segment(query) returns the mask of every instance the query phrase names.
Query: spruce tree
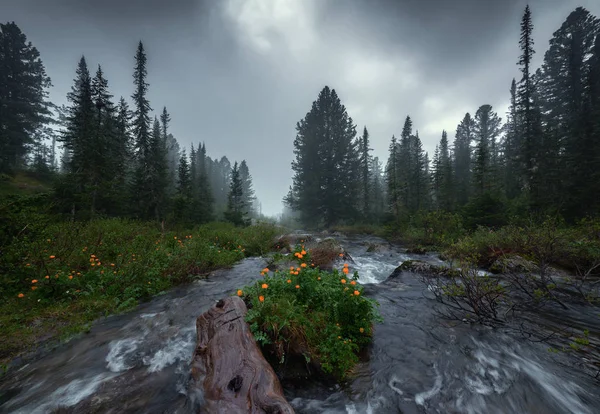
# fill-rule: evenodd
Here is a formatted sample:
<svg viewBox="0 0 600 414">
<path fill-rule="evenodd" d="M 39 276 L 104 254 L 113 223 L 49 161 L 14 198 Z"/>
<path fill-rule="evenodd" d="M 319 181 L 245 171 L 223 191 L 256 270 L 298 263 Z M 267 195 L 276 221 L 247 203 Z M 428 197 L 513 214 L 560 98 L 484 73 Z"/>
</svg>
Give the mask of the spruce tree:
<svg viewBox="0 0 600 414">
<path fill-rule="evenodd" d="M 143 218 L 150 218 L 153 212 L 155 216 L 157 211 L 150 212 L 147 206 L 156 201 L 156 195 L 152 193 L 151 183 L 152 173 L 152 156 L 151 147 L 152 135 L 150 129 L 150 114 L 151 108 L 147 98 L 148 84 L 146 81 L 147 71 L 146 67 L 147 59 L 142 42 L 140 40 L 135 57 L 134 80 L 135 90 L 132 96 L 135 108 L 133 113 L 132 124 L 133 137 L 135 144 L 135 157 L 136 169 L 132 192 L 132 201 L 137 207 L 138 214 Z"/>
<path fill-rule="evenodd" d="M 436 197 L 437 207 L 446 211 L 451 211 L 453 207 L 454 188 L 453 187 L 453 175 L 450 155 L 447 134 L 444 129 L 440 143 L 436 148 L 436 155 L 434 155 L 434 169 L 433 180 L 435 189 L 434 193 Z"/>
<path fill-rule="evenodd" d="M 415 161 L 414 156 L 414 149 L 411 147 L 414 142 L 412 131 L 412 121 L 409 115 L 407 116 L 404 123 L 400 141 L 398 145 L 398 153 L 397 172 L 396 174 L 398 182 L 397 186 L 398 190 L 400 208 L 412 209 L 413 194 L 411 192 L 414 186 L 411 184 Z"/>
<path fill-rule="evenodd" d="M 213 213 L 214 197 L 209 178 L 208 167 L 210 160 L 206 155 L 206 148 L 204 142 L 199 148 L 197 152 L 197 185 L 198 189 L 197 191 L 198 199 L 195 220 L 198 223 L 205 223 L 211 221 L 213 217 Z"/>
<path fill-rule="evenodd" d="M 174 198 L 174 217 L 177 222 L 189 223 L 191 218 L 189 213 L 193 210 L 192 193 L 192 179 L 185 149 L 183 149 L 180 157 L 178 169 L 176 195 Z"/>
<path fill-rule="evenodd" d="M 412 212 L 416 212 L 420 210 L 426 210 L 430 208 L 430 180 L 428 174 L 428 158 L 423 149 L 421 141 L 417 130 L 415 135 L 410 137 L 410 153 L 409 158 L 411 161 L 411 166 L 409 182 L 409 194 L 411 198 L 408 200 L 407 204 Z"/>
<path fill-rule="evenodd" d="M 62 201 L 62 209 L 68 209 L 73 219 L 83 210 L 89 211 L 91 204 L 91 180 L 94 174 L 92 171 L 96 169 L 95 163 L 97 150 L 94 146 L 95 120 L 95 110 L 92 95 L 91 79 L 85 58 L 82 56 L 78 64 L 75 80 L 71 90 L 66 96 L 69 103 L 65 123 L 65 128 L 59 139 L 63 145 L 63 164 L 67 173 L 60 182 L 57 191 Z"/>
<path fill-rule="evenodd" d="M 371 207 L 372 215 L 375 222 L 379 221 L 385 212 L 386 208 L 385 180 L 381 163 L 378 157 L 374 157 L 372 163 L 372 170 L 370 188 L 372 189 L 371 194 L 372 194 Z"/>
<path fill-rule="evenodd" d="M 47 75 L 39 53 L 14 22 L 0 24 L 0 173 L 9 173 L 24 166 L 27 155 L 34 145 L 36 136 L 43 136 L 39 129 L 50 122 L 50 114 L 48 96 L 48 89 L 51 85 L 51 80 Z"/>
<path fill-rule="evenodd" d="M 369 140 L 369 135 L 366 125 L 363 130 L 363 135 L 361 136 L 358 148 L 359 154 L 361 189 L 361 207 L 363 218 L 367 220 L 371 211 L 370 201 L 372 195 L 370 190 L 371 178 L 371 159 L 370 152 L 371 150 Z"/>
<path fill-rule="evenodd" d="M 399 169 L 398 165 L 399 163 L 398 144 L 395 136 L 392 136 L 389 148 L 389 155 L 386 167 L 386 178 L 388 198 L 387 196 L 389 211 L 398 217 L 400 213 L 400 208 L 399 179 L 398 175 Z"/>
<path fill-rule="evenodd" d="M 301 222 L 308 227 L 330 226 L 342 222 L 351 222 L 357 218 L 357 199 L 359 188 L 358 172 L 359 163 L 355 140 L 356 130 L 352 120 L 348 115 L 336 92 L 326 86 L 322 90 L 306 116 L 297 125 L 297 134 L 294 143 L 294 153 L 296 157 L 291 166 L 294 172 L 292 197 L 287 199 L 295 211 L 299 212 Z"/>
<path fill-rule="evenodd" d="M 519 130 L 519 124 L 517 103 L 517 90 L 516 81 L 513 77 L 510 90 L 510 102 L 509 111 L 507 115 L 507 121 L 504 128 L 505 132 L 504 149 L 503 147 L 505 167 L 504 168 L 504 185 L 507 197 L 514 198 L 520 195 L 520 191 L 522 184 L 520 178 L 522 174 L 521 163 L 521 136 Z"/>
<path fill-rule="evenodd" d="M 588 82 L 593 53 L 595 38 L 600 29 L 600 21 L 583 8 L 579 7 L 567 17 L 561 26 L 553 35 L 540 72 L 540 98 L 544 115 L 544 122 L 547 133 L 545 137 L 543 154 L 540 154 L 539 173 L 543 186 L 540 190 L 542 207 L 562 203 L 570 217 L 581 216 L 588 193 L 589 172 L 586 167 L 586 160 L 589 154 L 589 149 L 585 142 L 585 128 L 588 112 L 585 107 L 589 94 Z M 547 194 L 565 194 L 564 203 L 554 198 L 548 198 Z"/>
<path fill-rule="evenodd" d="M 151 195 L 149 207 L 147 211 L 148 217 L 152 214 L 157 221 L 164 219 L 168 204 L 167 189 L 168 182 L 167 159 L 166 147 L 161 128 L 158 118 L 154 118 L 153 131 L 150 144 L 150 193 Z"/>
<path fill-rule="evenodd" d="M 246 211 L 249 217 L 256 217 L 256 212 L 254 207 L 256 200 L 255 193 L 253 188 L 252 179 L 249 169 L 245 160 L 242 160 L 239 167 L 239 171 L 240 179 L 242 183 L 242 187 L 243 199 L 245 205 Z"/>
<path fill-rule="evenodd" d="M 247 211 L 247 207 L 244 200 L 243 187 L 237 162 L 235 162 L 231 174 L 231 181 L 229 189 L 227 209 L 224 214 L 225 219 L 237 226 L 244 226 L 248 224 Z"/>
<path fill-rule="evenodd" d="M 468 112 L 457 127 L 454 143 L 454 178 L 453 180 L 456 191 L 456 201 L 459 206 L 464 206 L 468 201 L 471 194 L 471 176 L 472 169 L 471 144 L 474 139 L 474 121 Z"/>
<path fill-rule="evenodd" d="M 473 179 L 474 193 L 478 195 L 497 190 L 495 179 L 495 166 L 493 162 L 494 156 L 495 142 L 501 131 L 501 120 L 493 110 L 491 105 L 483 105 L 476 111 L 474 126 L 474 133 L 477 144 L 475 151 L 473 170 Z"/>
</svg>

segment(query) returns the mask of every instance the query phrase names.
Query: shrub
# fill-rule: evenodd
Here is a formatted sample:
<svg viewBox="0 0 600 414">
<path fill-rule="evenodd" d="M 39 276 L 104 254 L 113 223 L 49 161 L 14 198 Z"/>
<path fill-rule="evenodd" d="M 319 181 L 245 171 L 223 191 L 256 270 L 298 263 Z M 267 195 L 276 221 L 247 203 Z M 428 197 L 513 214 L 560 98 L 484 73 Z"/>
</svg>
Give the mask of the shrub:
<svg viewBox="0 0 600 414">
<path fill-rule="evenodd" d="M 254 226 L 241 229 L 225 223 L 208 224 L 192 230 L 163 232 L 155 224 L 118 219 L 109 219 L 82 223 L 61 223 L 40 225 L 13 235 L 8 244 L 2 247 L 0 298 L 0 360 L 24 349 L 35 342 L 35 336 L 52 334 L 56 336 L 86 324 L 102 315 L 126 310 L 151 297 L 173 286 L 222 267 L 229 266 L 246 256 L 261 254 L 269 249 L 277 230 L 270 225 Z"/>
<path fill-rule="evenodd" d="M 358 352 L 370 342 L 373 322 L 381 320 L 376 309 L 378 305 L 374 300 L 364 297 L 363 288 L 358 282 L 358 272 L 350 276 L 346 264 L 342 271 L 335 269 L 330 272 L 323 271 L 310 265 L 312 256 L 298 245 L 294 252 L 296 263 L 287 270 L 271 272 L 267 268 L 262 271 L 264 278 L 238 291 L 238 295 L 243 296 L 250 309 L 246 317 L 254 335 L 265 351 L 272 354 L 282 364 L 286 358 L 302 356 L 309 362 L 341 380 L 358 361 Z"/>
</svg>

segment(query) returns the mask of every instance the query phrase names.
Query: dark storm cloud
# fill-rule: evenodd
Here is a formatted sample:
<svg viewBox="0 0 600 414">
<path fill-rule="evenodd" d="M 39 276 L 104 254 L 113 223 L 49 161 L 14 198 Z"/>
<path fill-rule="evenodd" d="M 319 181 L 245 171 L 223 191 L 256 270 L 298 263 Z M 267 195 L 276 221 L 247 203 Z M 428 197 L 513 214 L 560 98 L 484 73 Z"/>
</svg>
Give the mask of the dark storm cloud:
<svg viewBox="0 0 600 414">
<path fill-rule="evenodd" d="M 520 75 L 517 68 L 519 23 L 525 0 L 436 0 L 202 0 L 108 0 L 5 0 L 0 3 L 1 20 L 15 20 L 40 52 L 55 86 L 50 95 L 56 103 L 64 103 L 79 57 L 84 53 L 92 70 L 101 63 L 113 94 L 129 98 L 133 92 L 132 73 L 136 43 L 142 39 L 148 54 L 149 99 L 156 113 L 166 105 L 172 115 L 172 132 L 183 146 L 205 141 L 210 156 L 227 155 L 231 161 L 247 159 L 265 213 L 277 213 L 291 180 L 292 145 L 296 122 L 305 115 L 318 92 L 326 84 L 336 89 L 360 129 L 365 123 L 370 129 L 375 154 L 385 162 L 390 135 L 399 134 L 405 115 L 410 114 L 430 155 L 444 128 L 452 139 L 456 125 L 467 111 L 474 113 L 481 104 L 492 104 L 503 118 L 511 79 Z M 598 16 L 600 5 L 596 0 L 531 0 L 538 65 L 552 34 L 575 6 L 582 5 Z"/>
</svg>

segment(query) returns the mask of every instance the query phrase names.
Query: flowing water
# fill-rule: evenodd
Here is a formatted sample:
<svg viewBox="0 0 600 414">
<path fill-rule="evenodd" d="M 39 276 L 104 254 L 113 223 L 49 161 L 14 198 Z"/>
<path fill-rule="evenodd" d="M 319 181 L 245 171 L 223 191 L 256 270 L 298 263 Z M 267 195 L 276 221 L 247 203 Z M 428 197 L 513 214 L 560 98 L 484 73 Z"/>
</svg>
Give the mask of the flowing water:
<svg viewBox="0 0 600 414">
<path fill-rule="evenodd" d="M 352 267 L 359 271 L 361 283 L 367 283 L 366 294 L 379 301 L 384 322 L 376 327 L 369 360 L 360 365 L 355 379 L 344 388 L 312 383 L 284 387 L 286 396 L 298 413 L 600 413 L 600 388 L 598 383 L 575 365 L 573 357 L 548 352 L 546 345 L 531 342 L 486 328 L 440 321 L 434 310 L 435 305 L 417 275 L 407 273 L 385 280 L 402 261 L 415 257 L 379 239 L 363 237 L 359 239 L 340 239 L 353 259 Z M 195 344 L 195 318 L 220 299 L 256 278 L 266 263 L 262 258 L 245 259 L 232 269 L 216 271 L 208 279 L 175 289 L 124 315 L 110 317 L 95 324 L 91 332 L 10 373 L 0 380 L 0 413 L 195 413 L 202 396 L 188 392 L 189 364 Z M 433 263 L 441 263 L 435 256 L 417 256 Z"/>
</svg>

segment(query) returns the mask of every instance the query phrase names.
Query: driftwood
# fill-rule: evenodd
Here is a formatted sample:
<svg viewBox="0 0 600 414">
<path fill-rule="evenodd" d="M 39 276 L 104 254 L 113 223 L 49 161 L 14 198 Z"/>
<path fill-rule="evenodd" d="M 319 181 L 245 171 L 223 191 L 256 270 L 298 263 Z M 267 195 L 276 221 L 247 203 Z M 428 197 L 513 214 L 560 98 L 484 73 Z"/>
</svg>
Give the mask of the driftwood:
<svg viewBox="0 0 600 414">
<path fill-rule="evenodd" d="M 192 363 L 192 377 L 197 387 L 201 388 L 204 398 L 202 413 L 277 413 L 286 414 L 295 412 L 283 396 L 283 390 L 275 372 L 263 356 L 244 318 L 247 311 L 245 303 L 238 297 L 229 297 L 219 302 L 197 318 L 197 344 Z"/>
</svg>

